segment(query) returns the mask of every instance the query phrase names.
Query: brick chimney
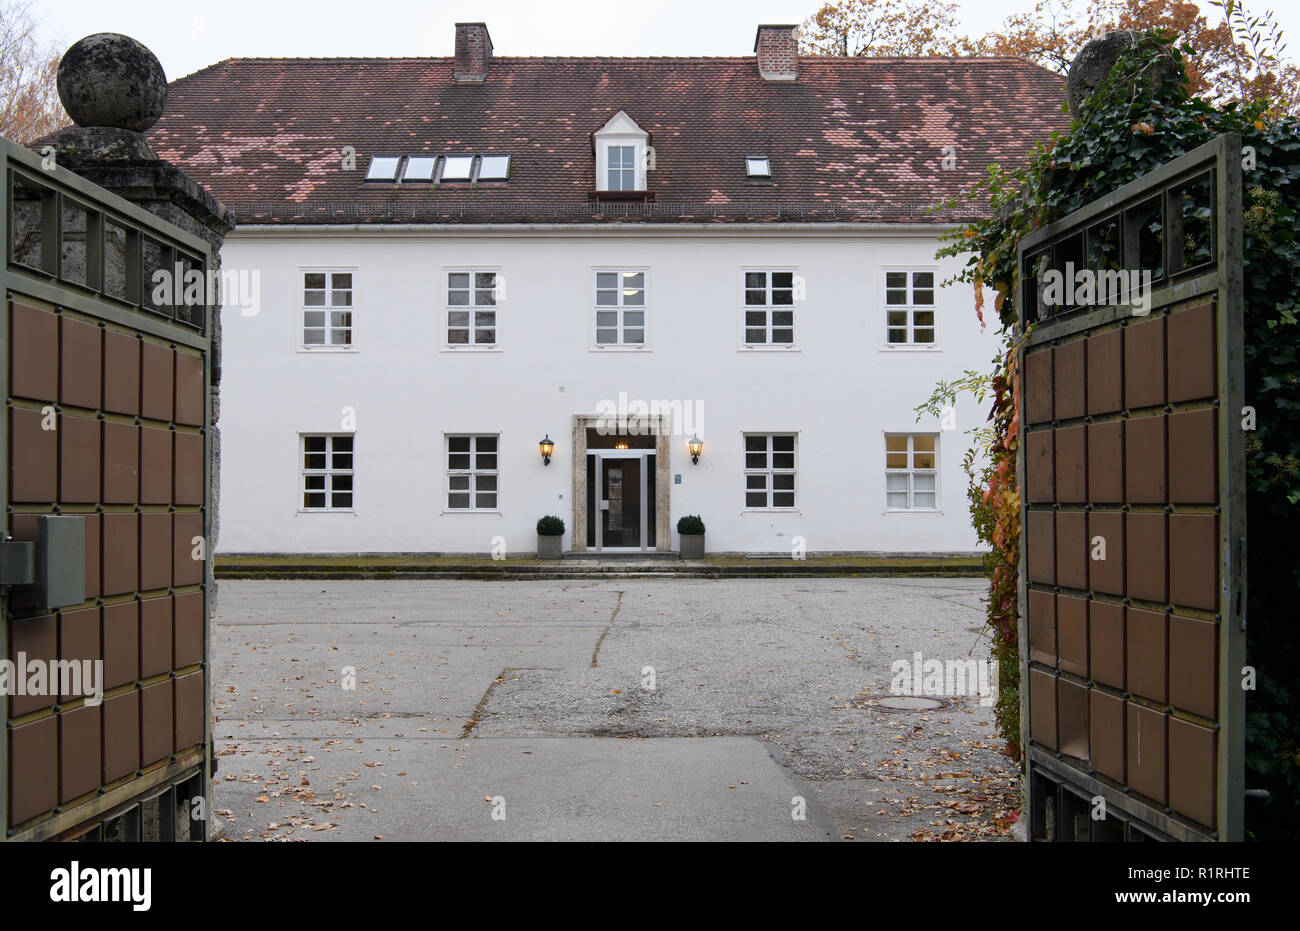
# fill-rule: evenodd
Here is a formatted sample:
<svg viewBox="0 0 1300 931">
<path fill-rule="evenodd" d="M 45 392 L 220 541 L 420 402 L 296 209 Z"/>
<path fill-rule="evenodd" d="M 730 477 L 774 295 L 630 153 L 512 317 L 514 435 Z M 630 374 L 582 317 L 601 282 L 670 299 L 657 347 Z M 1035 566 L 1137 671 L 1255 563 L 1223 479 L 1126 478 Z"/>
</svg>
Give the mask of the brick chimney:
<svg viewBox="0 0 1300 931">
<path fill-rule="evenodd" d="M 797 25 L 758 25 L 754 49 L 756 53 L 759 74 L 766 81 L 796 81 L 798 70 L 798 57 L 796 31 Z"/>
<path fill-rule="evenodd" d="M 456 83 L 481 83 L 485 81 L 488 66 L 492 52 L 492 43 L 485 23 L 457 23 L 455 27 L 455 59 L 454 76 Z"/>
</svg>

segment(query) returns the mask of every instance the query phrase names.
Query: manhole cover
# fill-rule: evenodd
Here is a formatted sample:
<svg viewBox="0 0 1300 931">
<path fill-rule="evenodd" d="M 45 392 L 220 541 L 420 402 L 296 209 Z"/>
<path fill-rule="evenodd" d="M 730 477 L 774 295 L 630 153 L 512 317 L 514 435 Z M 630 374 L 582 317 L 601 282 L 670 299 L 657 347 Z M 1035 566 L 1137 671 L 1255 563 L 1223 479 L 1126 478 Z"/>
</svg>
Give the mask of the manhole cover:
<svg viewBox="0 0 1300 931">
<path fill-rule="evenodd" d="M 887 710 L 900 711 L 924 711 L 939 710 L 946 706 L 943 701 L 930 698 L 915 696 L 892 696 L 876 700 L 876 705 Z"/>
</svg>

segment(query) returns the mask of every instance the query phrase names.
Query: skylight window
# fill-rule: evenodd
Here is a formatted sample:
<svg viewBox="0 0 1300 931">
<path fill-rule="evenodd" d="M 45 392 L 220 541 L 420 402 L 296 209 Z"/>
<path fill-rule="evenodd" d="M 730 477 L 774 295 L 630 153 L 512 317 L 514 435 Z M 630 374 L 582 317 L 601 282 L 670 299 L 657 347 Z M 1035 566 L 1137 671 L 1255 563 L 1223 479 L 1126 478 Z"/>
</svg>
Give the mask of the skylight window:
<svg viewBox="0 0 1300 931">
<path fill-rule="evenodd" d="M 436 156 L 412 156 L 407 159 L 407 166 L 403 177 L 403 181 L 432 181 L 436 162 Z"/>
<path fill-rule="evenodd" d="M 401 158 L 396 156 L 375 156 L 371 158 L 366 176 L 366 181 L 395 181 Z"/>
<path fill-rule="evenodd" d="M 770 166 L 770 159 L 765 156 L 750 156 L 746 158 L 746 174 L 748 178 L 761 178 L 765 179 L 771 177 Z"/>
<path fill-rule="evenodd" d="M 482 181 L 489 180 L 506 180 L 508 176 L 510 159 L 510 155 L 484 155 L 481 159 L 478 180 Z"/>
<path fill-rule="evenodd" d="M 469 181 L 474 159 L 472 155 L 445 156 L 443 169 L 441 177 L 443 181 Z"/>
</svg>

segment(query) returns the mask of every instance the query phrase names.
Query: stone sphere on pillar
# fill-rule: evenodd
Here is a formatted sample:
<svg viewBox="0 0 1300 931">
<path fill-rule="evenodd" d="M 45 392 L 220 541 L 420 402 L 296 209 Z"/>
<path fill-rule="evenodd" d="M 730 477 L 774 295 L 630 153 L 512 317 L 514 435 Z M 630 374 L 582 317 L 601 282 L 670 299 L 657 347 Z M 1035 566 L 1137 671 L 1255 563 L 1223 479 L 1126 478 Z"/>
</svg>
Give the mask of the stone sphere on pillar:
<svg viewBox="0 0 1300 931">
<path fill-rule="evenodd" d="M 1131 30 L 1118 30 L 1093 38 L 1086 43 L 1072 62 L 1067 75 L 1067 95 L 1071 114 L 1077 116 L 1084 101 L 1109 75 L 1120 55 L 1143 42 L 1143 33 Z M 1164 83 L 1174 81 L 1177 77 L 1177 69 L 1172 59 L 1166 56 L 1157 68 L 1145 76 L 1145 86 L 1141 90 L 1147 94 L 1153 94 Z"/>
<path fill-rule="evenodd" d="M 164 71 L 156 56 L 144 45 L 131 37 L 116 33 L 97 33 L 81 39 L 69 48 L 60 61 L 57 73 L 57 89 L 64 108 L 79 127 L 102 127 L 142 132 L 152 127 L 162 114 L 167 96 L 167 84 Z"/>
</svg>

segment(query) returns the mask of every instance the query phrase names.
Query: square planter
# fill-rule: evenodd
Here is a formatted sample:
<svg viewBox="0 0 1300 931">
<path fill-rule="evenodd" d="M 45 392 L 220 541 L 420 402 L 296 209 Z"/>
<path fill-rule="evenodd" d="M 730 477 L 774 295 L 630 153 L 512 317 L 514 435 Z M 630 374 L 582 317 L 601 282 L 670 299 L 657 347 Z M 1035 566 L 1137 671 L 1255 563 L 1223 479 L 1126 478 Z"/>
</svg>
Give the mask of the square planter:
<svg viewBox="0 0 1300 931">
<path fill-rule="evenodd" d="M 684 559 L 696 559 L 703 558 L 705 554 L 705 534 L 680 534 L 680 557 Z"/>
<path fill-rule="evenodd" d="M 562 543 L 563 537 L 559 535 L 544 535 L 538 534 L 538 558 L 559 559 L 562 555 Z"/>
</svg>

